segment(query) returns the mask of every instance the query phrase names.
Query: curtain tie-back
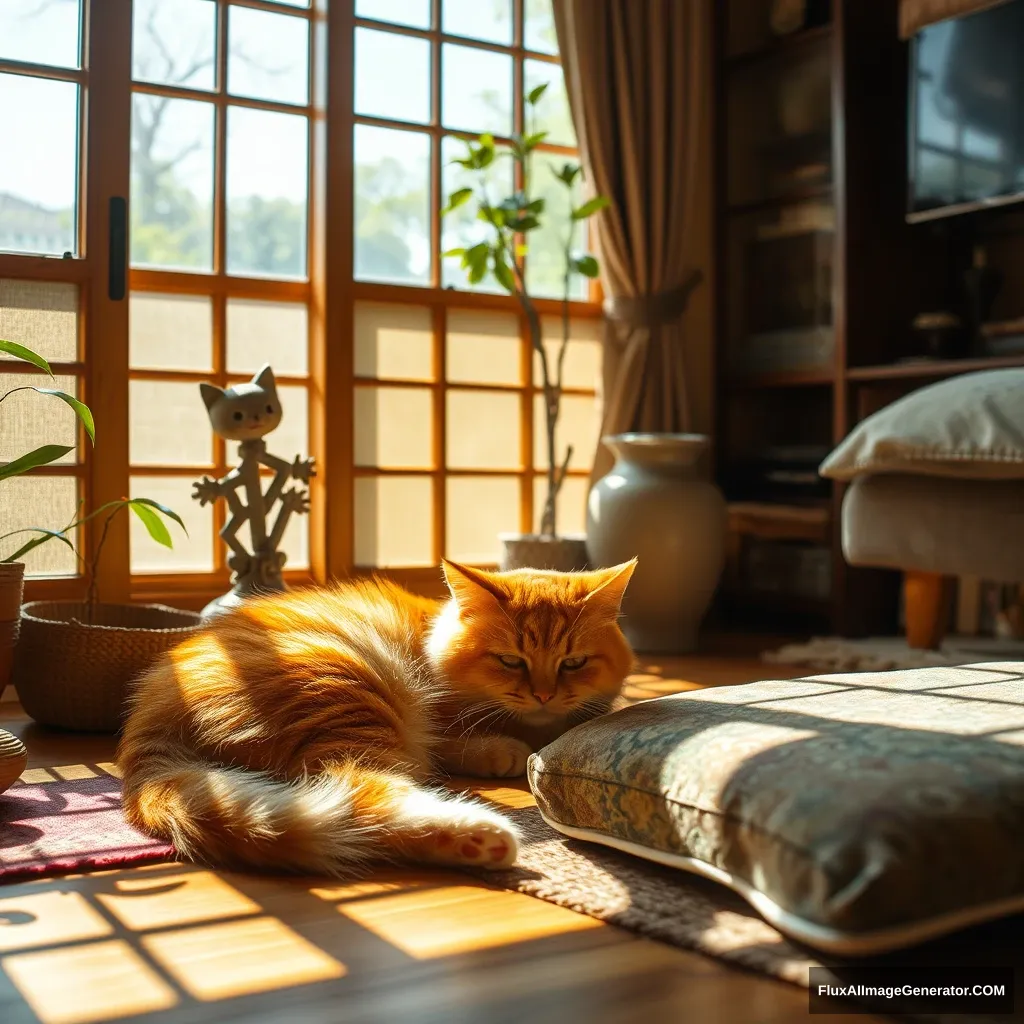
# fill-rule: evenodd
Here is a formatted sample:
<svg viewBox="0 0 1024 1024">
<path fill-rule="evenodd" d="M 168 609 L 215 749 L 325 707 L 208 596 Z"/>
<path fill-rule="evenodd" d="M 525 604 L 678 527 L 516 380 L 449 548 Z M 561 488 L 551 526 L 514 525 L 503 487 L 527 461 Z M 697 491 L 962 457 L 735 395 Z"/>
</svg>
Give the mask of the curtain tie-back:
<svg viewBox="0 0 1024 1024">
<path fill-rule="evenodd" d="M 653 328 L 677 319 L 686 311 L 691 293 L 702 281 L 703 273 L 694 269 L 680 286 L 652 295 L 632 297 L 623 296 L 606 299 L 602 307 L 607 317 L 633 327 Z"/>
</svg>

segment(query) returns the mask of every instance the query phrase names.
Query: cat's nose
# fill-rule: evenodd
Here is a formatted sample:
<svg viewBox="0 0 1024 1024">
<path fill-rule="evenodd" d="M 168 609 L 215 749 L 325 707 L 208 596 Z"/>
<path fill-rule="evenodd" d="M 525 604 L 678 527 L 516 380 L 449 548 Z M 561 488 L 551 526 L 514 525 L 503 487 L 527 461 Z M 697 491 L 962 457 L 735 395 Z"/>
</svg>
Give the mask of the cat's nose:
<svg viewBox="0 0 1024 1024">
<path fill-rule="evenodd" d="M 553 698 L 554 694 L 553 692 L 535 692 L 534 696 L 542 705 L 548 703 Z"/>
</svg>

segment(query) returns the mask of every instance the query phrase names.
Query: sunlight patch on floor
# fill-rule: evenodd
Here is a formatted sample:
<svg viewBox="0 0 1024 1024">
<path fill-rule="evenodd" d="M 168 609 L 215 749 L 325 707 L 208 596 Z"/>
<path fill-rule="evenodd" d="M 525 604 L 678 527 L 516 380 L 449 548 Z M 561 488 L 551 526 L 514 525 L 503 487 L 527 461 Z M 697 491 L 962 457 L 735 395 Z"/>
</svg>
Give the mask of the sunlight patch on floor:
<svg viewBox="0 0 1024 1024">
<path fill-rule="evenodd" d="M 190 871 L 155 877 L 127 877 L 116 880 L 116 893 L 96 893 L 96 899 L 128 929 L 135 931 L 192 924 L 258 914 L 261 907 L 211 871 Z"/>
<path fill-rule="evenodd" d="M 205 1001 L 232 998 L 340 978 L 347 973 L 346 967 L 277 919 L 263 917 L 151 935 L 141 939 L 142 948 L 193 997 Z"/>
<path fill-rule="evenodd" d="M 0 952 L 28 950 L 43 946 L 101 938 L 113 934 L 113 927 L 81 894 L 74 892 L 44 891 L 0 900 Z"/>
<path fill-rule="evenodd" d="M 172 988 L 123 940 L 113 940 L 69 948 L 14 955 L 0 958 L 0 966 L 42 1024 L 87 1024 L 168 1009 L 176 1005 L 179 999 Z"/>
<path fill-rule="evenodd" d="M 337 908 L 340 913 L 413 958 L 423 960 L 483 950 L 603 926 L 602 922 L 527 896 L 470 885 L 457 884 L 420 892 L 409 892 L 341 904 Z"/>
</svg>

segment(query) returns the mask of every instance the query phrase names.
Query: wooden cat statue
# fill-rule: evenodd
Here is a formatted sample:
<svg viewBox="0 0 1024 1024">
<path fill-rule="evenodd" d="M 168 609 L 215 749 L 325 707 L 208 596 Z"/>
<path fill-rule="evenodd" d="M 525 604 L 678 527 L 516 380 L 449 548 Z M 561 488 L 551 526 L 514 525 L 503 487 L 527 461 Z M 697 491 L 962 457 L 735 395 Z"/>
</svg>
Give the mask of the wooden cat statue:
<svg viewBox="0 0 1024 1024">
<path fill-rule="evenodd" d="M 264 438 L 279 426 L 283 415 L 272 368 L 267 364 L 249 382 L 224 389 L 205 382 L 199 386 L 213 429 L 223 440 L 240 442 L 238 450 L 239 464 L 219 481 L 206 476 L 194 484 L 193 498 L 203 506 L 222 498 L 227 504 L 229 516 L 219 534 L 231 550 L 227 563 L 234 574 L 232 591 L 208 603 L 202 614 L 206 620 L 233 608 L 255 593 L 285 590 L 281 571 L 287 556 L 277 550 L 291 515 L 309 512 L 309 492 L 306 486 L 315 472 L 314 460 L 297 456 L 291 464 L 269 453 Z M 248 551 L 238 537 L 238 530 L 248 522 L 253 552 Z M 267 467 L 275 474 L 264 492 L 259 468 Z M 302 485 L 285 488 L 290 478 Z"/>
</svg>

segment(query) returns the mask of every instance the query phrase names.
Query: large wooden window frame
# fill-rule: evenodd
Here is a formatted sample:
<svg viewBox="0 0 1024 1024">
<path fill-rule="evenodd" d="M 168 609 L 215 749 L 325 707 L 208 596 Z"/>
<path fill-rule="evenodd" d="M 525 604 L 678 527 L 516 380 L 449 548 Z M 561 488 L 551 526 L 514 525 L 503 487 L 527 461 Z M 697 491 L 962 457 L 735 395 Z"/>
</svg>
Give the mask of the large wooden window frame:
<svg viewBox="0 0 1024 1024">
<path fill-rule="evenodd" d="M 513 296 L 441 288 L 442 138 L 466 134 L 443 128 L 440 121 L 442 43 L 451 43 L 512 56 L 515 131 L 523 125 L 523 72 L 525 59 L 558 63 L 558 58 L 523 47 L 523 0 L 513 0 L 514 41 L 509 47 L 441 33 L 439 0 L 433 0 L 433 29 L 422 30 L 355 17 L 355 0 L 313 0 L 308 9 L 262 0 L 218 0 L 217 89 L 209 91 L 131 81 L 132 0 L 85 0 L 84 66 L 77 72 L 0 63 L 0 70 L 78 81 L 84 93 L 82 103 L 84 202 L 79 203 L 81 258 L 72 260 L 0 254 L 0 277 L 76 282 L 83 292 L 79 360 L 54 366 L 54 372 L 78 375 L 82 397 L 92 406 L 103 441 L 98 457 L 81 443 L 79 465 L 37 472 L 77 474 L 88 509 L 129 494 L 130 476 L 196 476 L 225 470 L 230 454 L 220 440 L 214 443 L 213 466 L 131 466 L 129 456 L 129 380 L 192 381 L 208 379 L 223 386 L 247 378 L 226 372 L 226 302 L 233 297 L 306 303 L 309 313 L 309 378 L 278 377 L 280 382 L 308 387 L 310 452 L 318 461 L 318 474 L 311 487 L 310 568 L 286 573 L 293 584 L 380 571 L 429 593 L 439 582 L 436 567 L 380 570 L 355 564 L 354 479 L 398 474 L 429 475 L 433 481 L 433 554 L 437 562 L 445 551 L 445 481 L 450 477 L 518 476 L 520 483 L 520 528 L 534 528 L 534 449 L 535 380 L 526 319 Z M 128 301 L 112 301 L 107 294 L 108 204 L 112 196 L 129 196 L 132 91 L 198 100 L 215 105 L 214 273 L 131 269 L 128 291 L 210 297 L 213 305 L 213 373 L 129 369 Z M 229 105 L 306 115 L 310 124 L 307 281 L 231 276 L 224 271 L 226 110 Z M 424 287 L 354 281 L 354 133 L 357 123 L 418 132 L 431 137 L 431 283 Z M 226 35 L 220 28 L 227 6 L 270 11 L 308 19 L 310 26 L 310 101 L 304 106 L 254 100 L 226 93 Z M 354 108 L 355 28 L 366 27 L 430 41 L 432 122 L 418 125 L 356 115 Z M 430 388 L 434 438 L 433 469 L 411 470 L 355 467 L 352 405 L 356 388 L 379 386 Z M 445 414 L 448 388 L 519 393 L 521 467 L 516 471 L 445 468 Z M 425 383 L 354 376 L 353 325 L 357 302 L 414 305 L 431 309 L 433 380 Z M 450 310 L 513 312 L 518 317 L 521 358 L 521 385 L 448 383 L 445 376 L 447 323 Z M 128 517 L 114 521 L 105 544 L 98 580 L 101 600 L 158 600 L 195 607 L 225 589 L 229 581 L 222 546 L 216 543 L 213 573 L 131 573 Z M 82 577 L 29 580 L 26 599 L 80 597 L 85 590 Z M 598 320 L 601 314 L 599 289 L 593 288 L 587 301 L 569 303 L 573 320 Z M 556 299 L 537 299 L 534 304 L 543 317 L 562 317 L 564 305 Z M 87 556 L 93 550 L 98 530 L 83 529 L 82 547 Z M 544 144 L 541 149 L 574 157 L 574 149 Z M 594 395 L 594 390 L 566 388 L 565 395 Z M 569 473 L 585 478 L 585 468 Z"/>
</svg>

